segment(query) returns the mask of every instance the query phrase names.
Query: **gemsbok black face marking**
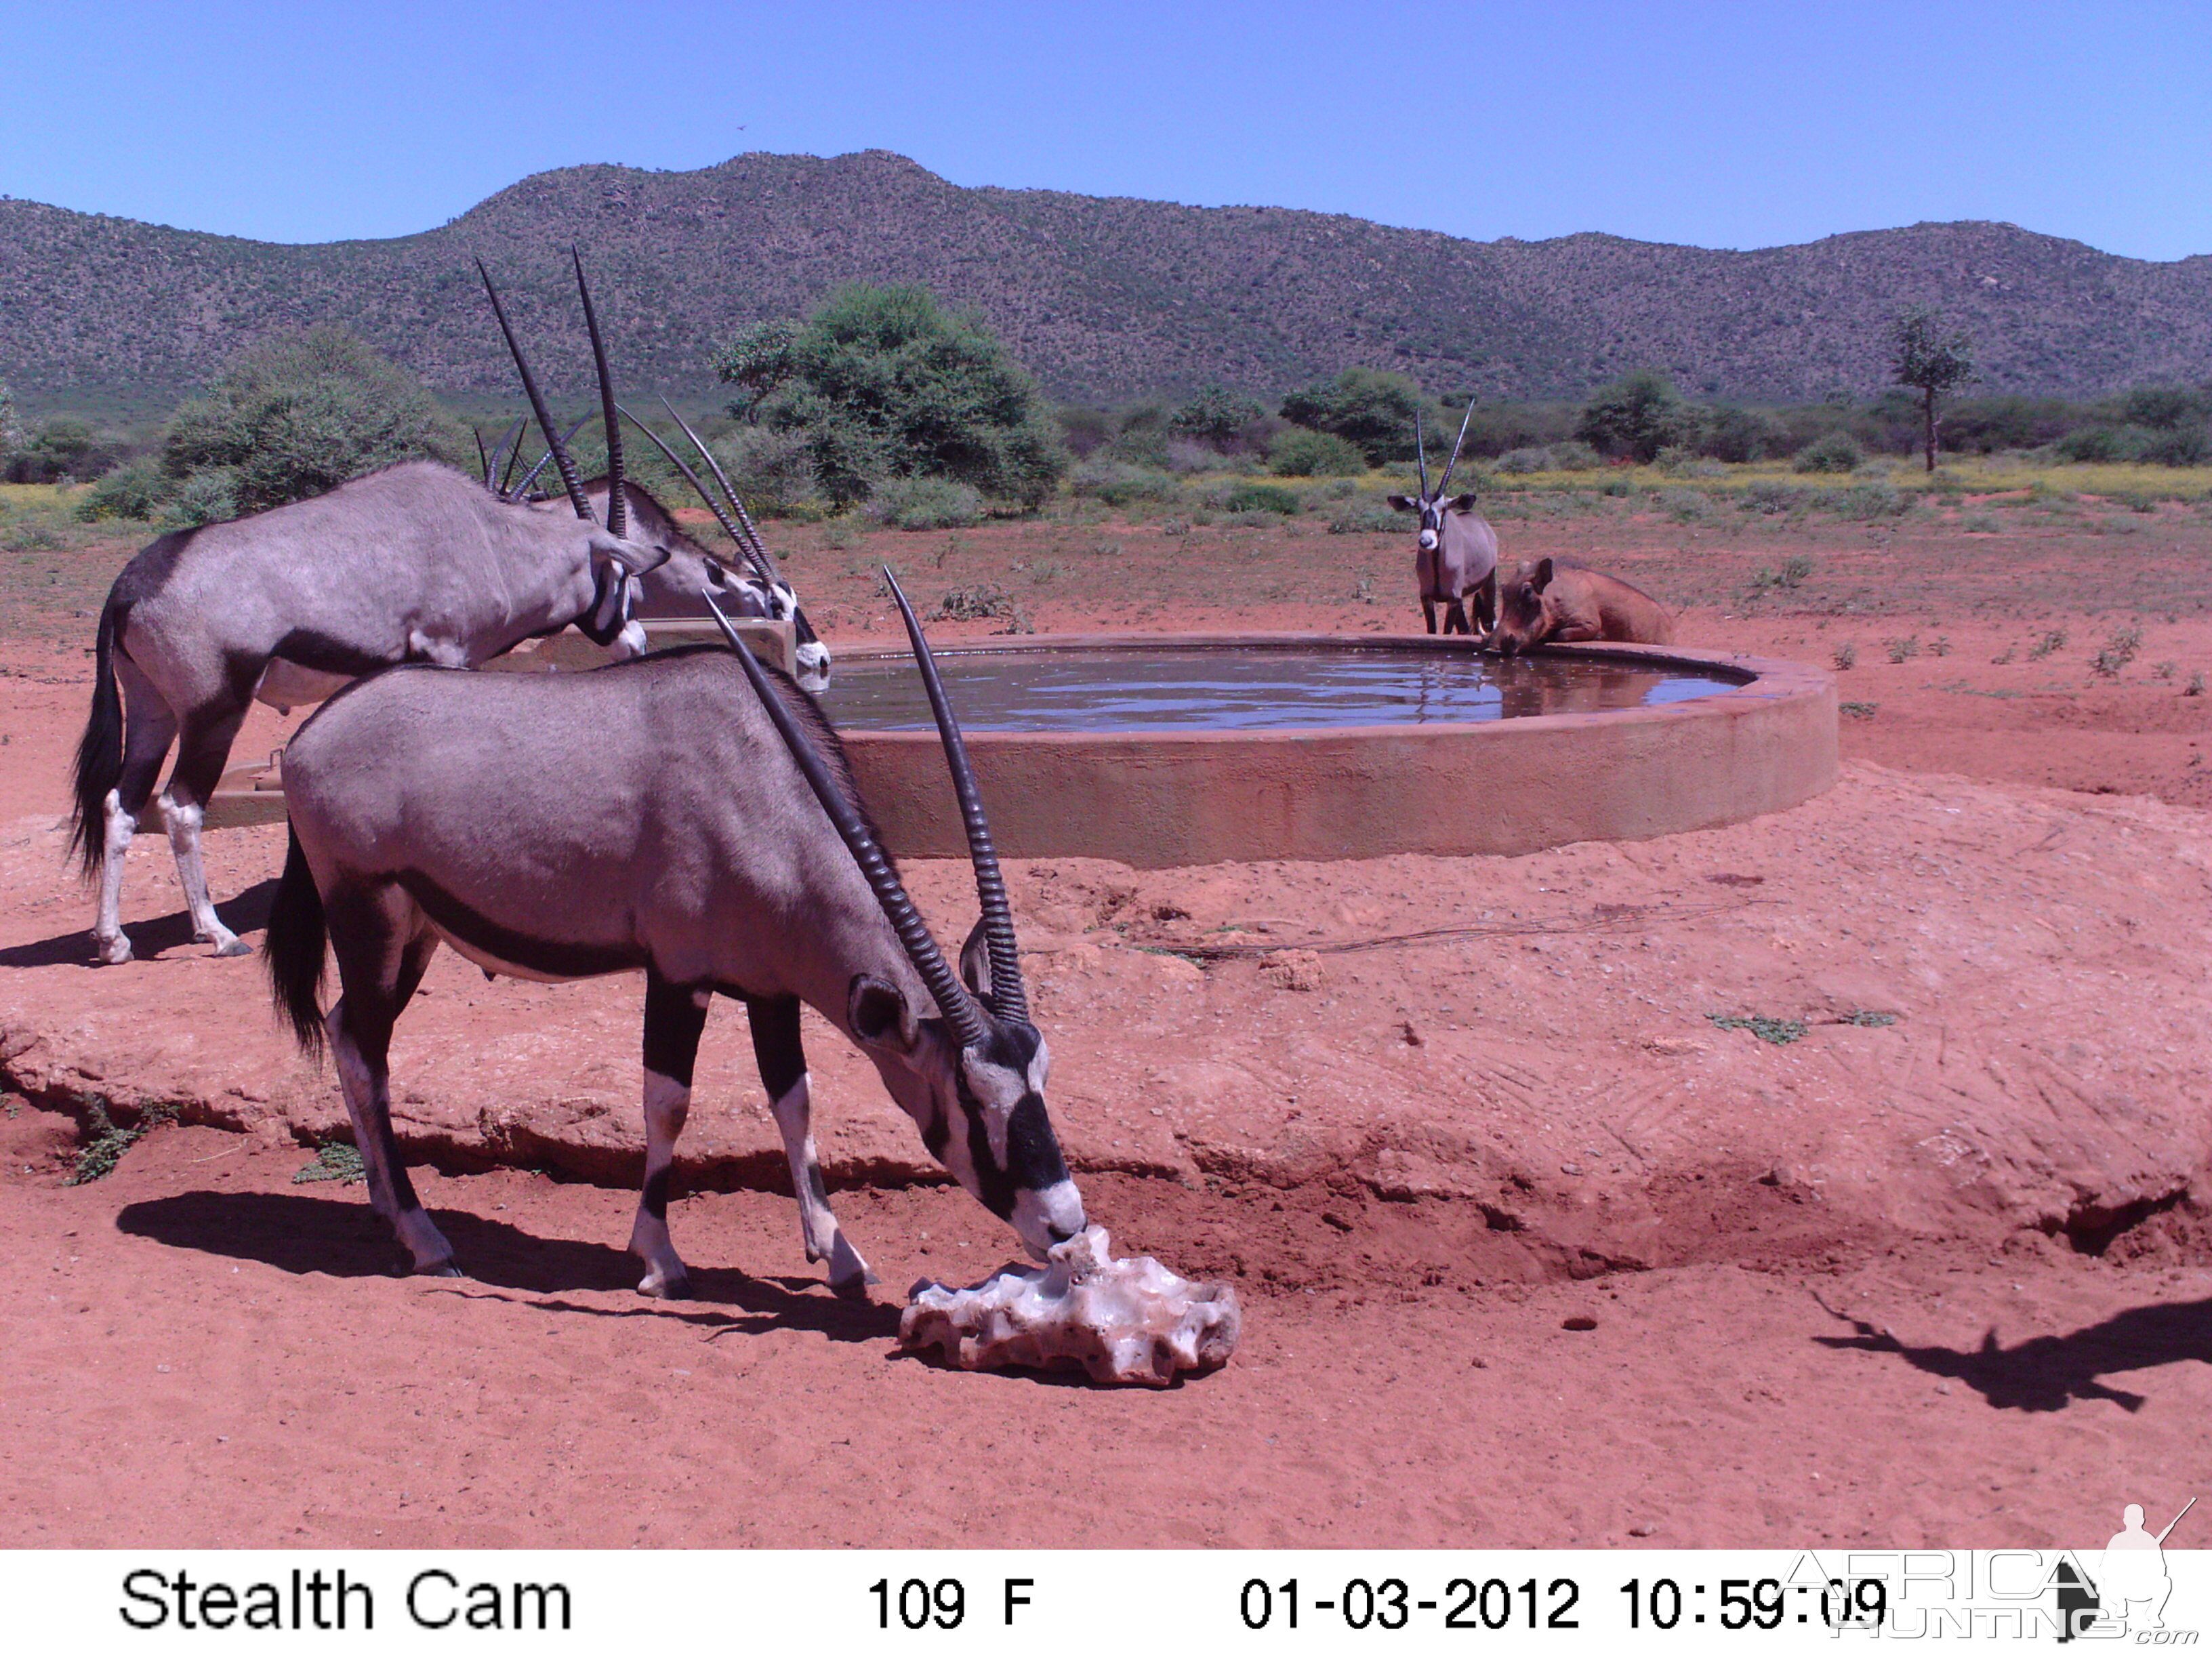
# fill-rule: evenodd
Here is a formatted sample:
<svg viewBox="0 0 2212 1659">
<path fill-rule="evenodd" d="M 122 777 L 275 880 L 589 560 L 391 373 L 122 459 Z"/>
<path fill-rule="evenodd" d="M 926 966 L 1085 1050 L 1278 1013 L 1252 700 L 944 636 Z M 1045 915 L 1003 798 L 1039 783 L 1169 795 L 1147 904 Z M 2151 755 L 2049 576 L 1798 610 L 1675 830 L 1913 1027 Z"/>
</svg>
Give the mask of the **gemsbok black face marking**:
<svg viewBox="0 0 2212 1659">
<path fill-rule="evenodd" d="M 435 462 L 403 462 L 307 501 L 157 539 L 132 560 L 112 588 L 97 628 L 94 694 L 74 768 L 73 848 L 100 886 L 94 944 L 104 963 L 131 960 L 119 914 L 125 857 L 173 742 L 179 757 L 159 804 L 198 937 L 228 956 L 247 950 L 216 915 L 198 847 L 204 811 L 251 702 L 287 708 L 324 700 L 354 677 L 400 662 L 472 667 L 526 640 L 576 623 L 620 658 L 645 648 L 635 611 L 676 601 L 692 606 L 711 579 L 704 552 L 625 533 L 629 487 L 615 472 L 606 524 L 597 517 L 487 273 L 485 285 L 574 512 L 519 499 L 488 486 L 495 465 L 505 486 L 525 439 L 520 428 L 484 460 L 483 483 Z M 603 349 L 597 347 L 603 419 L 614 398 Z M 597 320 L 577 258 L 577 282 L 596 340 Z"/>
<path fill-rule="evenodd" d="M 1473 634 L 1463 600 L 1473 593 L 1482 634 L 1487 637 L 1496 624 L 1497 542 L 1492 526 L 1473 511 L 1476 497 L 1471 492 L 1450 498 L 1448 483 L 1462 449 L 1475 403 L 1471 400 L 1443 473 L 1433 492 L 1429 486 L 1419 412 L 1415 416 L 1419 492 L 1415 497 L 1395 494 L 1387 498 L 1391 507 L 1418 514 L 1416 578 L 1428 634 L 1438 632 L 1437 606 L 1445 605 L 1443 633 Z"/>
<path fill-rule="evenodd" d="M 969 833 L 981 908 L 966 980 L 954 971 L 908 896 L 854 791 L 836 737 L 805 692 L 752 659 L 710 592 L 706 601 L 731 647 L 682 649 L 584 674 L 537 678 L 393 671 L 359 682 L 309 720 L 286 752 L 286 787 L 293 841 L 269 926 L 272 992 L 303 1047 L 330 1046 L 369 1175 L 371 1198 L 422 1272 L 453 1272 L 452 1249 L 416 1201 L 390 1132 L 387 1049 L 392 1027 L 441 942 L 492 971 L 556 980 L 644 967 L 646 1176 L 630 1247 L 646 1263 L 645 1293 L 684 1295 L 689 1276 L 667 1234 L 670 1173 L 711 994 L 745 1001 L 762 1079 L 786 1145 L 809 1259 L 827 1261 L 832 1285 L 855 1292 L 873 1278 L 830 1212 L 818 1166 L 798 1015 L 810 1005 L 865 1051 L 933 1155 L 1038 1256 L 1084 1226 L 1084 1209 L 1043 1105 L 1050 1054 L 1029 1016 L 1010 907 L 971 768 L 918 623 L 894 581 Z M 338 966 L 341 996 L 325 1015 L 318 997 L 326 949 Z"/>
</svg>

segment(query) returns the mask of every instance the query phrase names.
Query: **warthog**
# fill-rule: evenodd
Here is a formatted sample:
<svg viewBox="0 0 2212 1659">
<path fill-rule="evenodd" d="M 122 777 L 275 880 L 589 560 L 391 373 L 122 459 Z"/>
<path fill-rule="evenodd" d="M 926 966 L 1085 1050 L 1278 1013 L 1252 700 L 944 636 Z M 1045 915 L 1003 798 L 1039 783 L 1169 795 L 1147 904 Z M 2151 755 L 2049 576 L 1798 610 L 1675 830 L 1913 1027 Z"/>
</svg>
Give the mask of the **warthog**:
<svg viewBox="0 0 2212 1659">
<path fill-rule="evenodd" d="M 1503 655 L 1510 656 L 1545 643 L 1595 641 L 1655 644 L 1672 643 L 1674 630 L 1672 615 L 1649 594 L 1615 577 L 1549 557 L 1522 563 L 1499 594 L 1499 621 L 1491 638 Z"/>
</svg>

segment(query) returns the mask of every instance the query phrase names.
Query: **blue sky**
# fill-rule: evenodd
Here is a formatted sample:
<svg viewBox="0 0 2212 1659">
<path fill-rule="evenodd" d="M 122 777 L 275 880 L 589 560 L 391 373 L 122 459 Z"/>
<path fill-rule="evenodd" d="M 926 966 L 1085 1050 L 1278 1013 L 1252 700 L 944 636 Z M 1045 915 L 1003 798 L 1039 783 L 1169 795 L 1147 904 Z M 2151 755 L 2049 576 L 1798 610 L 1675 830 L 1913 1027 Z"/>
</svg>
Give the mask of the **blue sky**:
<svg viewBox="0 0 2212 1659">
<path fill-rule="evenodd" d="M 106 3 L 11 12 L 0 97 L 0 193 L 192 228 L 289 242 L 396 235 L 434 227 L 530 172 L 589 161 L 688 170 L 748 150 L 831 155 L 873 147 L 899 151 L 956 183 L 1331 210 L 1480 239 L 1601 230 L 1653 240 L 1748 248 L 1928 220 L 1996 218 L 2142 258 L 2212 252 L 2212 3 L 2128 0 L 2108 3 L 1612 3 L 1607 0 L 1492 3 L 999 5 L 840 3 L 398 4 Z"/>
</svg>

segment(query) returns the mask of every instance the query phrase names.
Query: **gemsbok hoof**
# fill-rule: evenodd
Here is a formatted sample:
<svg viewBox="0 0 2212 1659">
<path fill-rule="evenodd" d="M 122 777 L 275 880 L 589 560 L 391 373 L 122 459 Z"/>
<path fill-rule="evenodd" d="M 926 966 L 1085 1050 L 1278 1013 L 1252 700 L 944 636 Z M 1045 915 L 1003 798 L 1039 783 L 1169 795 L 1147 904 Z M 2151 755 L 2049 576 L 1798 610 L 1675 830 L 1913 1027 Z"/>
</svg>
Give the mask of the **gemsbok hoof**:
<svg viewBox="0 0 2212 1659">
<path fill-rule="evenodd" d="M 665 1277 L 656 1273 L 649 1273 L 638 1283 L 637 1289 L 641 1294 L 659 1299 L 677 1300 L 694 1299 L 694 1292 L 687 1273 Z"/>
<path fill-rule="evenodd" d="M 252 955 L 252 948 L 246 940 L 234 938 L 216 950 L 213 954 L 218 957 L 234 957 Z"/>
<path fill-rule="evenodd" d="M 112 940 L 95 939 L 97 958 L 104 965 L 122 965 L 133 960 L 132 948 L 126 936 L 118 935 Z"/>
</svg>

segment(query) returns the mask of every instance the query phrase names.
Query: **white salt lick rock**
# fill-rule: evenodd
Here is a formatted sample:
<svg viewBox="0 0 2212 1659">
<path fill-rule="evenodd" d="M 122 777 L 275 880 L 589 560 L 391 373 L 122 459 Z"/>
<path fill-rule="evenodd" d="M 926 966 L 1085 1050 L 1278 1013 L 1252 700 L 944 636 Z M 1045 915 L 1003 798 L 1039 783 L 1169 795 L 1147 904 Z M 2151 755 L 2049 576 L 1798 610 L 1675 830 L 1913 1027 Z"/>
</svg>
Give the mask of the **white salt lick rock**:
<svg viewBox="0 0 2212 1659">
<path fill-rule="evenodd" d="M 1193 1283 L 1174 1275 L 1149 1256 L 1115 1261 L 1105 1230 L 1094 1225 L 1051 1250 L 1044 1269 L 1004 1268 L 980 1284 L 963 1291 L 926 1280 L 916 1283 L 900 1322 L 900 1343 L 909 1352 L 939 1348 L 948 1363 L 963 1369 L 1080 1366 L 1097 1382 L 1168 1386 L 1179 1370 L 1204 1371 L 1219 1367 L 1232 1355 L 1240 1334 L 1241 1315 L 1234 1288 L 1224 1282 Z"/>
</svg>

